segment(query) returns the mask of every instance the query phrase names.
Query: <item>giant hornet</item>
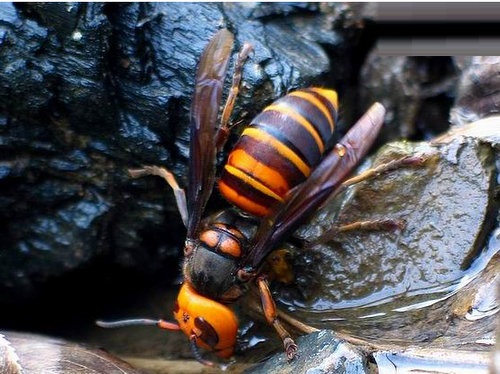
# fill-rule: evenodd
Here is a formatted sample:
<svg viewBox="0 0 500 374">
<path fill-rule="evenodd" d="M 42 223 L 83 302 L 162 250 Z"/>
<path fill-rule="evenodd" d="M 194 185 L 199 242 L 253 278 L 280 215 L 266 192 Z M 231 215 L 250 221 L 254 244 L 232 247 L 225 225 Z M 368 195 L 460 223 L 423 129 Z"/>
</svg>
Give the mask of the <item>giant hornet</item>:
<svg viewBox="0 0 500 374">
<path fill-rule="evenodd" d="M 198 67 L 190 117 L 190 149 L 187 197 L 168 170 L 155 166 L 130 171 L 133 177 L 156 175 L 165 179 L 174 191 L 178 207 L 187 230 L 182 268 L 183 280 L 173 314 L 177 323 L 161 320 L 139 319 L 111 322 L 98 322 L 103 328 L 130 325 L 154 325 L 171 330 L 181 330 L 189 337 L 195 358 L 204 364 L 213 366 L 213 362 L 203 359 L 197 347 L 211 351 L 221 358 L 232 357 L 236 343 L 238 320 L 234 313 L 227 305 L 236 301 L 247 291 L 252 281 L 257 285 L 265 318 L 281 338 L 287 358 L 292 360 L 297 352 L 297 346 L 279 318 L 269 287 L 265 259 L 302 221 L 328 199 L 350 184 L 394 167 L 387 164 L 346 181 L 347 176 L 371 147 L 383 123 L 385 108 L 376 102 L 333 148 L 325 154 L 325 149 L 334 131 L 338 109 L 337 93 L 329 89 L 313 87 L 292 92 L 269 105 L 244 129 L 238 142 L 230 153 L 219 182 L 219 191 L 234 207 L 203 219 L 203 214 L 214 185 L 216 156 L 227 138 L 229 118 L 239 89 L 243 64 L 253 48 L 248 44 L 243 45 L 236 63 L 232 86 L 222 113 L 220 126 L 216 127 L 224 82 L 233 45 L 234 36 L 223 28 L 212 38 L 202 54 Z"/>
</svg>

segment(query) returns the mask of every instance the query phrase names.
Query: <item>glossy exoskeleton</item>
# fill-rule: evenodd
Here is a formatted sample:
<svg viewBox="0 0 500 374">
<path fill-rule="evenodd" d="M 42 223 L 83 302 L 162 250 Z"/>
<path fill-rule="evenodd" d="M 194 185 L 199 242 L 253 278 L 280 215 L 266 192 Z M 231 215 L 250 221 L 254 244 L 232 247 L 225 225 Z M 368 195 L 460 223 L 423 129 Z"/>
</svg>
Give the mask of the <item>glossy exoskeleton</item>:
<svg viewBox="0 0 500 374">
<path fill-rule="evenodd" d="M 101 326 L 112 327 L 133 324 L 154 324 L 167 329 L 180 329 L 190 338 L 196 359 L 206 364 L 212 363 L 202 358 L 196 346 L 212 351 L 219 357 L 228 358 L 233 354 L 239 321 L 227 305 L 239 299 L 246 292 L 250 282 L 256 282 L 266 320 L 274 327 L 281 339 L 288 359 L 293 359 L 297 351 L 297 345 L 280 321 L 269 288 L 264 260 L 296 227 L 306 217 L 345 186 L 347 176 L 371 147 L 382 125 L 385 111 L 381 104 L 375 103 L 329 153 L 325 150 L 334 130 L 338 110 L 337 95 L 333 90 L 315 87 L 294 91 L 265 108 L 243 131 L 240 139 L 230 154 L 219 182 L 219 191 L 235 207 L 203 219 L 205 208 L 215 183 L 215 158 L 227 137 L 230 114 L 239 89 L 243 63 L 252 49 L 245 43 L 238 57 L 231 90 L 221 117 L 221 124 L 216 127 L 224 82 L 233 44 L 233 35 L 223 28 L 212 38 L 202 54 L 196 77 L 195 90 L 191 108 L 189 174 L 187 197 L 168 170 L 154 166 L 146 166 L 138 170 L 131 170 L 132 176 L 155 175 L 163 177 L 173 189 L 182 218 L 187 228 L 187 237 L 184 250 L 183 281 L 174 312 L 176 323 L 159 320 L 131 320 L 105 323 L 100 321 Z"/>
</svg>

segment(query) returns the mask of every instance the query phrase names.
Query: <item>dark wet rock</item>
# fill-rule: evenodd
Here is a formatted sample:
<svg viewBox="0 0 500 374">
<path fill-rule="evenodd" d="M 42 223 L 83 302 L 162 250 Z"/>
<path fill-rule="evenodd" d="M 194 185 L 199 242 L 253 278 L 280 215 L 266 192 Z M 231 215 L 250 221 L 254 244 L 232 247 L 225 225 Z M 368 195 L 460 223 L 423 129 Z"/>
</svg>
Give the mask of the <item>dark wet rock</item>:
<svg viewBox="0 0 500 374">
<path fill-rule="evenodd" d="M 396 56 L 384 56 L 373 52 L 369 56 L 361 72 L 361 98 L 368 103 L 374 100 L 380 100 L 388 109 L 386 121 L 389 128 L 384 135 L 384 140 L 403 138 L 430 139 L 444 131 L 451 125 L 465 125 L 499 112 L 498 83 L 499 59 L 493 56 L 418 57 Z"/>
<path fill-rule="evenodd" d="M 43 112 L 47 116 L 64 114 L 74 127 L 87 131 L 99 124 L 112 123 L 116 115 L 105 79 L 107 42 L 111 34 L 111 26 L 102 11 L 104 5 L 94 4 L 81 5 L 60 3 L 52 6 L 21 4 L 14 5 L 4 4 L 1 15 L 17 13 L 17 19 L 2 23 L 2 43 L 4 47 L 0 58 L 2 62 L 0 73 L 2 109 L 9 113 L 9 118 L 30 120 L 35 118 Z M 55 16 L 57 8 L 60 13 L 67 13 L 68 18 Z"/>
<path fill-rule="evenodd" d="M 166 165 L 176 173 L 183 185 L 188 155 L 188 117 L 196 64 L 203 48 L 216 30 L 225 25 L 235 33 L 238 49 L 245 40 L 254 44 L 255 52 L 244 70 L 244 86 L 234 116 L 247 120 L 275 98 L 294 88 L 317 83 L 331 85 L 340 78 L 330 74 L 330 56 L 334 50 L 344 57 L 335 61 L 337 73 L 354 73 L 343 66 L 349 60 L 346 51 L 347 30 L 353 11 L 346 5 L 296 4 L 292 5 L 153 3 L 128 4 L 72 3 L 39 4 L 1 3 L 0 8 L 2 50 L 0 55 L 0 144 L 2 155 L 0 166 L 0 216 L 3 250 L 0 254 L 0 284 L 9 302 L 31 296 L 39 283 L 90 263 L 97 258 L 123 266 L 139 266 L 144 272 L 159 271 L 163 262 L 175 263 L 182 245 L 182 225 L 171 193 L 162 181 L 150 177 L 132 182 L 126 172 L 127 168 L 148 164 Z"/>
<path fill-rule="evenodd" d="M 386 118 L 386 124 L 389 128 L 384 135 L 384 141 L 402 138 L 430 139 L 444 131 L 450 126 L 448 120 L 450 107 L 452 106 L 461 72 L 460 58 L 446 57 L 422 57 L 388 56 L 379 55 L 375 53 L 370 54 L 361 72 L 361 87 L 362 99 L 367 103 L 377 100 L 382 102 L 388 110 Z"/>
<path fill-rule="evenodd" d="M 500 58 L 496 56 L 478 56 L 466 61 L 463 67 L 463 73 L 459 82 L 457 97 L 450 114 L 450 121 L 455 125 L 461 125 L 468 124 L 477 120 L 500 113 L 500 94 L 499 90 L 500 80 Z"/>
</svg>

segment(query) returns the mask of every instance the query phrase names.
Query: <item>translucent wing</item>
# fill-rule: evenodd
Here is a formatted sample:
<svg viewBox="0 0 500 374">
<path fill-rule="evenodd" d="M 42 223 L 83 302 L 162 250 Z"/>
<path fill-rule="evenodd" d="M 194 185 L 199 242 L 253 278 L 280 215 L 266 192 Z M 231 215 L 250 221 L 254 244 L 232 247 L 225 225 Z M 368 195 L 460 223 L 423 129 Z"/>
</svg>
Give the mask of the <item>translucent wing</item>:
<svg viewBox="0 0 500 374">
<path fill-rule="evenodd" d="M 187 237 L 192 238 L 196 236 L 205 206 L 209 198 L 214 184 L 216 148 L 215 140 L 216 132 L 216 125 L 222 93 L 223 86 L 233 45 L 234 36 L 227 30 L 222 29 L 213 37 L 203 52 L 197 71 L 194 95 L 191 108 L 191 123 L 189 169 L 189 181 L 187 201 L 189 215 L 187 229 Z"/>
<path fill-rule="evenodd" d="M 376 138 L 383 123 L 385 113 L 385 109 L 380 103 L 375 103 L 365 114 L 348 132 L 328 155 L 326 155 L 307 180 L 292 190 L 289 198 L 281 205 L 276 207 L 270 215 L 262 220 L 249 253 L 243 262 L 243 267 L 249 267 L 253 270 L 257 270 L 264 258 L 293 230 L 300 224 L 302 220 L 316 210 L 323 203 L 338 191 L 339 187 L 351 171 L 366 154 Z"/>
</svg>

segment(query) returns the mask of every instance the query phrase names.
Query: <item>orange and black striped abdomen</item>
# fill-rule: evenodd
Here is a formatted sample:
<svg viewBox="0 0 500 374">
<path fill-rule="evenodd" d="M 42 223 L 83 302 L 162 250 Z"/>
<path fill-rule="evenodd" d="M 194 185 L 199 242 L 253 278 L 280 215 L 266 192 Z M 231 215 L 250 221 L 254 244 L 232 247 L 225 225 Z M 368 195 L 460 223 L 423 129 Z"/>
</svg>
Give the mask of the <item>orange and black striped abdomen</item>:
<svg viewBox="0 0 500 374">
<path fill-rule="evenodd" d="M 310 88 L 295 91 L 277 100 L 256 117 L 244 131 L 230 154 L 219 182 L 220 193 L 231 203 L 248 213 L 259 216 L 266 216 L 275 202 L 282 202 L 288 191 L 306 179 L 322 157 L 326 145 L 333 133 L 338 109 L 337 93 L 332 90 L 317 88 Z"/>
</svg>

